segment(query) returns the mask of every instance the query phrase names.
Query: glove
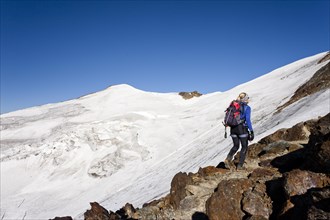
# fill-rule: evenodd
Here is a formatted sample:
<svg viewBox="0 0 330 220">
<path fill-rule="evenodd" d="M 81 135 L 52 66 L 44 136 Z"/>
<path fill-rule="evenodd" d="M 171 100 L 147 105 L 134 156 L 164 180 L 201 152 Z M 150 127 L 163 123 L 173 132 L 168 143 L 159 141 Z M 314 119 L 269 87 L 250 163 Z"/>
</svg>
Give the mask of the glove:
<svg viewBox="0 0 330 220">
<path fill-rule="evenodd" d="M 249 131 L 248 140 L 251 141 L 254 139 L 254 132 L 253 131 Z"/>
</svg>

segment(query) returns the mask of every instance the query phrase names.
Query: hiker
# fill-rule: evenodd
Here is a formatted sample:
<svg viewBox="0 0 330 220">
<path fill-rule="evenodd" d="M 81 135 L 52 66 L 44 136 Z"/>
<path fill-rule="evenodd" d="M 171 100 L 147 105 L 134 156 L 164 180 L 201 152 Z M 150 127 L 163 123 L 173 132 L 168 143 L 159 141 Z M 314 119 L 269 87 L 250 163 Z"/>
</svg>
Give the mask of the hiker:
<svg viewBox="0 0 330 220">
<path fill-rule="evenodd" d="M 230 135 L 232 138 L 234 146 L 232 147 L 225 160 L 225 163 L 228 169 L 232 163 L 232 158 L 238 150 L 241 142 L 241 148 L 239 162 L 236 168 L 238 170 L 243 169 L 243 166 L 247 151 L 248 141 L 252 141 L 254 138 L 254 134 L 251 121 L 251 109 L 248 104 L 249 100 L 249 96 L 244 92 L 242 92 L 235 101 L 233 101 L 227 110 L 226 117 L 230 117 L 225 119 L 225 126 L 230 126 Z M 228 111 L 234 104 L 233 111 L 235 112 L 235 107 L 237 108 L 236 113 L 233 113 L 232 112 L 232 117 L 228 116 Z M 235 120 L 230 125 L 229 121 L 231 120 Z M 234 115 L 233 114 L 237 114 L 237 117 Z"/>
</svg>

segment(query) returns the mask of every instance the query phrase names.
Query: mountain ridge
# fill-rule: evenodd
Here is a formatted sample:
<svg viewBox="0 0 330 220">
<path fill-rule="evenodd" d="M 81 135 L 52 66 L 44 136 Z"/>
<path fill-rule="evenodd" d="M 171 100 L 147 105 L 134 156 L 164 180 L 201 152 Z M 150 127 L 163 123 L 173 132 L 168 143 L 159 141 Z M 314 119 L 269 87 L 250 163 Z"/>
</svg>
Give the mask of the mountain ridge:
<svg viewBox="0 0 330 220">
<path fill-rule="evenodd" d="M 266 76 L 241 85 L 226 92 L 207 94 L 197 98 L 185 100 L 177 94 L 157 94 L 144 92 L 134 95 L 127 93 L 120 96 L 114 96 L 106 92 L 107 97 L 86 98 L 82 100 L 74 100 L 56 105 L 46 106 L 8 115 L 1 115 L 1 155 L 2 175 L 7 178 L 1 178 L 1 198 L 2 202 L 1 212 L 5 211 L 7 217 L 22 218 L 26 212 L 26 218 L 48 218 L 52 216 L 70 214 L 78 217 L 90 201 L 98 201 L 107 208 L 114 210 L 129 202 L 138 206 L 167 194 L 172 177 L 180 171 L 196 172 L 199 167 L 216 164 L 224 158 L 231 145 L 231 141 L 223 138 L 224 130 L 221 123 L 227 104 L 242 91 L 247 92 L 251 98 L 252 116 L 257 141 L 283 127 L 289 127 L 299 122 L 328 114 L 327 103 L 321 101 L 328 100 L 329 88 L 325 89 L 303 98 L 285 108 L 277 115 L 273 114 L 277 107 L 289 100 L 296 90 L 305 82 L 311 79 L 314 73 L 329 62 L 317 63 L 327 54 L 323 53 L 305 59 L 274 71 Z M 74 203 L 75 198 L 80 198 L 81 204 Z M 53 196 L 57 200 L 48 200 L 49 196 Z M 23 201 L 18 209 L 15 207 Z M 165 169 L 166 173 L 158 172 Z M 29 201 L 35 201 L 33 206 Z"/>
</svg>

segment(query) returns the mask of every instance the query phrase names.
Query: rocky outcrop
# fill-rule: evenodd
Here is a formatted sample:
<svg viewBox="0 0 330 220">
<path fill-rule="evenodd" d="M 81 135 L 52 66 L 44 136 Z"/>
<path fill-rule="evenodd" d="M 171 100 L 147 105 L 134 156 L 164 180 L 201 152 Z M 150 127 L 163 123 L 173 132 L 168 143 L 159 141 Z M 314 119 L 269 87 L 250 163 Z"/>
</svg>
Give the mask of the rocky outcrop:
<svg viewBox="0 0 330 220">
<path fill-rule="evenodd" d="M 319 60 L 318 63 L 319 64 L 326 61 L 330 60 L 330 53 L 327 53 L 326 56 Z"/>
<path fill-rule="evenodd" d="M 101 206 L 96 202 L 91 202 L 90 205 L 91 205 L 91 209 L 86 211 L 84 214 L 84 219 L 87 220 L 109 220 L 110 218 L 110 214 L 105 208 Z"/>
<path fill-rule="evenodd" d="M 190 99 L 194 97 L 199 97 L 203 95 L 197 91 L 192 91 L 194 92 L 180 92 L 179 95 L 180 95 L 185 99 Z"/>
<path fill-rule="evenodd" d="M 170 197 L 170 203 L 173 207 L 174 209 L 178 209 L 180 206 L 180 201 L 187 196 L 187 193 L 185 189 L 187 185 L 191 184 L 192 183 L 192 179 L 185 173 L 179 172 L 181 173 L 176 174 L 173 179 L 171 184 Z"/>
<path fill-rule="evenodd" d="M 328 63 L 316 72 L 310 80 L 302 85 L 296 90 L 294 94 L 290 99 L 290 100 L 281 106 L 277 108 L 277 113 L 281 111 L 288 106 L 296 102 L 304 97 L 308 96 L 317 92 L 330 88 L 330 62 L 328 62 Z M 328 53 L 326 56 L 319 61 L 319 63 L 325 62 L 329 60 L 330 55 Z"/>
<path fill-rule="evenodd" d="M 224 169 L 221 162 L 217 167 L 211 166 L 200 168 L 197 173 L 188 173 L 181 172 L 175 175 L 171 183 L 170 193 L 166 196 L 157 200 L 144 204 L 142 208 L 135 208 L 128 203 L 121 209 L 115 212 L 108 211 L 97 203 L 91 203 L 91 210 L 85 211 L 85 220 L 95 219 L 100 220 L 135 219 L 149 220 L 158 219 L 190 219 L 195 220 L 248 219 L 252 220 L 271 219 L 330 219 L 329 203 L 330 199 L 330 155 L 329 151 L 330 133 L 330 113 L 321 118 L 300 123 L 288 129 L 282 129 L 262 139 L 257 143 L 249 146 L 248 154 L 244 165 L 245 169 L 239 171 Z M 238 159 L 237 154 L 234 161 Z"/>
<path fill-rule="evenodd" d="M 243 178 L 239 178 L 241 179 L 236 179 L 224 180 L 219 183 L 215 191 L 207 201 L 205 205 L 206 205 L 206 213 L 210 219 L 218 220 L 225 219 L 241 219 L 246 215 L 241 208 L 241 202 L 243 198 L 243 193 L 248 192 L 252 188 L 252 184 L 250 180 Z"/>
</svg>

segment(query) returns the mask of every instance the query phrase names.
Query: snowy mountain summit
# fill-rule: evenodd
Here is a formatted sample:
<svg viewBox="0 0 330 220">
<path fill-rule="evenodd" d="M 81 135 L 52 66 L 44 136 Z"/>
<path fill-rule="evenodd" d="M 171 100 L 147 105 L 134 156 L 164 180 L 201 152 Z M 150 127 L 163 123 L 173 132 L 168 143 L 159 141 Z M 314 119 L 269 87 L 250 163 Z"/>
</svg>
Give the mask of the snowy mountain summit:
<svg viewBox="0 0 330 220">
<path fill-rule="evenodd" d="M 222 122 L 225 110 L 230 102 L 241 92 L 249 93 L 252 112 L 252 121 L 257 141 L 279 129 L 292 126 L 300 122 L 326 115 L 330 112 L 329 53 L 325 52 L 295 62 L 275 70 L 263 76 L 222 93 L 218 92 L 185 99 L 177 93 L 155 93 L 142 91 L 127 85 L 112 86 L 105 90 L 70 101 L 26 109 L 1 115 L 1 219 L 47 219 L 57 216 L 74 216 L 81 218 L 83 210 L 89 209 L 89 201 L 96 201 L 108 209 L 116 210 L 128 201 L 138 207 L 145 203 L 166 195 L 169 191 L 172 177 L 179 172 L 196 172 L 200 167 L 215 166 L 226 156 L 232 144 L 230 139 L 224 139 L 224 128 Z"/>
</svg>

